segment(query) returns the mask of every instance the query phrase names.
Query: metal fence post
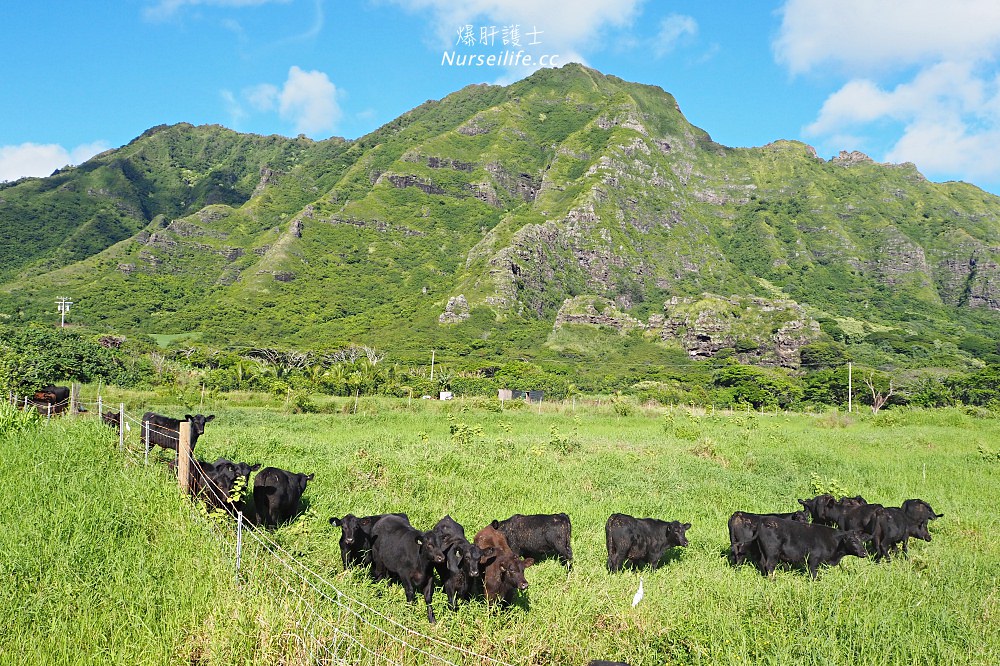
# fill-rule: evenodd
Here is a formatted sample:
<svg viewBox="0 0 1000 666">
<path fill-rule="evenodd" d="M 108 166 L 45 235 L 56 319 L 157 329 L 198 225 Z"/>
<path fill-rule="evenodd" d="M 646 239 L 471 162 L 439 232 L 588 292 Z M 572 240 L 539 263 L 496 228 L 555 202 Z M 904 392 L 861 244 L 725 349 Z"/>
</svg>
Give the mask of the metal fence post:
<svg viewBox="0 0 1000 666">
<path fill-rule="evenodd" d="M 237 533 L 236 556 L 236 564 L 235 571 L 237 585 L 239 582 L 239 577 L 241 562 L 243 535 L 243 527 L 244 515 L 242 511 L 238 511 L 237 516 Z"/>
<path fill-rule="evenodd" d="M 149 429 L 150 425 L 149 421 L 144 421 L 143 424 L 144 455 L 144 464 L 148 466 L 148 460 L 150 449 L 150 438 Z"/>
<path fill-rule="evenodd" d="M 120 451 L 124 451 L 125 426 L 124 405 L 123 403 L 120 403 L 119 408 L 119 443 Z"/>
</svg>

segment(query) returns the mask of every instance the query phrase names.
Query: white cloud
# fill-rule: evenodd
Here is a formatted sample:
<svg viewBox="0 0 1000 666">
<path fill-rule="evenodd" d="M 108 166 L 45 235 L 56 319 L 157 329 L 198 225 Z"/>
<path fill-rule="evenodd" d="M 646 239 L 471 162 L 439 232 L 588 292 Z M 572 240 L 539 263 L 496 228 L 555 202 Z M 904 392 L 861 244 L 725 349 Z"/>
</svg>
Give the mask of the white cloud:
<svg viewBox="0 0 1000 666">
<path fill-rule="evenodd" d="M 42 177 L 50 175 L 54 170 L 70 165 L 80 164 L 101 152 L 108 150 L 109 146 L 103 140 L 87 144 L 83 144 L 69 150 L 58 144 L 45 144 L 25 143 L 18 145 L 0 146 L 0 181 L 10 181 L 29 176 Z"/>
<path fill-rule="evenodd" d="M 1000 46 L 1000 2 L 989 0 L 787 0 L 782 10 L 782 24 L 774 47 L 777 60 L 793 73 L 803 73 L 825 64 L 837 65 L 855 74 L 861 71 L 884 71 L 890 68 L 948 60 L 974 60 L 991 57 Z"/>
<path fill-rule="evenodd" d="M 694 18 L 684 15 L 672 14 L 662 19 L 658 33 L 654 40 L 654 52 L 657 57 L 662 57 L 671 52 L 680 40 L 686 36 L 693 36 L 697 34 L 698 26 Z"/>
<path fill-rule="evenodd" d="M 337 89 L 325 73 L 318 71 L 305 71 L 296 66 L 292 66 L 289 71 L 289 75 L 279 95 L 279 113 L 282 118 L 294 122 L 298 132 L 310 135 L 332 130 L 343 115 L 337 100 Z"/>
<path fill-rule="evenodd" d="M 251 105 L 255 109 L 259 111 L 269 111 L 275 108 L 280 92 L 276 85 L 263 83 L 243 90 L 243 96 Z"/>
<path fill-rule="evenodd" d="M 542 3 L 537 0 L 390 0 L 396 4 L 415 13 L 431 13 L 440 48 L 455 48 L 458 28 L 467 24 L 476 27 L 519 25 L 522 45 L 535 41 L 530 51 L 536 55 L 544 54 L 558 56 L 557 66 L 573 62 L 585 62 L 581 52 L 610 45 L 602 43 L 609 29 L 624 28 L 632 24 L 645 0 L 620 0 L 614 3 L 603 0 L 550 0 Z M 518 67 L 518 78 L 524 74 L 526 68 Z M 528 37 L 528 32 L 537 31 L 532 37 Z"/>
<path fill-rule="evenodd" d="M 846 81 L 825 100 L 814 121 L 803 129 L 804 134 L 819 138 L 828 145 L 847 136 L 860 138 L 863 144 L 848 147 L 865 149 L 865 138 L 885 151 L 875 158 L 894 162 L 911 161 L 931 177 L 1000 180 L 1000 79 L 996 73 L 996 63 L 1000 58 L 1000 4 L 994 0 L 952 0 L 946 3 L 935 0 L 887 0 L 875 3 L 868 0 L 787 0 L 782 11 L 782 25 L 774 47 L 775 56 L 791 73 L 841 76 Z"/>
<path fill-rule="evenodd" d="M 315 136 L 329 133 L 336 127 L 343 115 L 338 100 L 342 94 L 325 73 L 316 70 L 306 71 L 297 66 L 292 66 L 284 83 L 280 88 L 274 84 L 264 83 L 244 88 L 238 97 L 228 90 L 222 90 L 221 94 L 234 124 L 238 124 L 250 115 L 247 106 L 255 113 L 271 113 L 276 111 L 282 119 L 292 123 L 297 133 Z"/>
</svg>

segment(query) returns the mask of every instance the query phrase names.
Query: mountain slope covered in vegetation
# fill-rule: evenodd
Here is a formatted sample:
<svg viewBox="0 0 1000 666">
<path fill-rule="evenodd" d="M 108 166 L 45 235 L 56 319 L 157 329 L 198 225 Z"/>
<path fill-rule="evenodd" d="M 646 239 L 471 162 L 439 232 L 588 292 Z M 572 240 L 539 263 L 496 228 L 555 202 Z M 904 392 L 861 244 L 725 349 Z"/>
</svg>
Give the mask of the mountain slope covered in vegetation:
<svg viewBox="0 0 1000 666">
<path fill-rule="evenodd" d="M 188 125 L 154 128 L 127 145 L 44 179 L 27 179 L 0 188 L 0 229 L 16 242 L 2 250 L 0 304 L 9 321 L 50 319 L 56 295 L 74 297 L 72 322 L 100 331 L 198 335 L 214 345 L 264 345 L 318 349 L 358 342 L 385 348 L 404 361 L 443 347 L 470 362 L 522 357 L 584 360 L 635 349 L 659 362 L 731 355 L 747 363 L 797 368 L 817 343 L 855 349 L 857 357 L 913 367 L 971 367 L 997 359 L 1000 300 L 1000 199 L 965 183 L 928 183 L 912 164 L 879 164 L 857 152 L 823 160 L 806 144 L 781 140 L 758 148 L 725 148 L 686 120 L 673 97 L 659 88 L 626 82 L 577 65 L 542 71 L 508 87 L 473 85 L 413 110 L 357 141 L 263 137 Z"/>
</svg>

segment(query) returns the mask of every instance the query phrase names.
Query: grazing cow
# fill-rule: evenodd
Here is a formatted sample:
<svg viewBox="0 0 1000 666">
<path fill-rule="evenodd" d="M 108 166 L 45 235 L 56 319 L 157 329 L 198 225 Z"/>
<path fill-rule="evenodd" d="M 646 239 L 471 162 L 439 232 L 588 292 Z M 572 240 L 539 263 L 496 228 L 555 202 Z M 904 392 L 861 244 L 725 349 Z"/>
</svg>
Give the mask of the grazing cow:
<svg viewBox="0 0 1000 666">
<path fill-rule="evenodd" d="M 874 537 L 876 515 L 885 508 L 880 504 L 865 504 L 859 506 L 840 508 L 833 507 L 830 511 L 830 516 L 834 526 L 846 531 L 857 531 L 861 532 L 865 541 L 870 540 Z"/>
<path fill-rule="evenodd" d="M 548 557 L 557 557 L 561 564 L 570 568 L 572 560 L 571 537 L 571 524 L 569 516 L 563 513 L 549 515 L 545 514 L 525 515 L 517 514 L 503 521 L 493 521 L 492 526 L 504 534 L 512 551 L 520 557 L 532 557 L 536 562 Z"/>
<path fill-rule="evenodd" d="M 431 624 L 436 622 L 431 604 L 434 586 L 433 572 L 435 564 L 443 563 L 445 559 L 437 535 L 432 531 L 422 532 L 412 527 L 406 518 L 390 515 L 379 520 L 372 529 L 373 545 L 371 550 L 375 579 L 393 578 L 402 585 L 408 602 L 414 602 L 416 589 L 421 589 L 427 608 L 428 620 Z"/>
<path fill-rule="evenodd" d="M 206 416 L 201 414 L 194 415 L 186 414 L 182 420 L 176 419 L 149 411 L 143 413 L 142 420 L 143 425 L 148 424 L 148 432 L 149 442 L 164 448 L 176 451 L 178 446 L 180 422 L 186 421 L 191 423 L 191 439 L 190 446 L 193 453 L 198 439 L 205 431 L 205 425 L 214 419 L 215 415 Z"/>
<path fill-rule="evenodd" d="M 381 514 L 359 517 L 347 513 L 343 518 L 331 517 L 328 522 L 334 526 L 339 526 L 342 531 L 339 542 L 342 558 L 343 567 L 345 571 L 350 567 L 369 567 L 372 563 L 371 551 L 372 543 L 372 530 L 378 520 L 388 515 L 394 515 L 408 520 L 406 513 L 396 513 L 394 514 Z"/>
<path fill-rule="evenodd" d="M 945 514 L 936 514 L 927 502 L 917 499 L 910 499 L 905 501 L 901 507 L 886 507 L 875 515 L 874 524 L 873 544 L 877 561 L 889 557 L 891 552 L 895 552 L 901 543 L 904 554 L 908 554 L 908 541 L 910 537 L 917 538 L 930 542 L 931 536 L 928 530 L 928 521 L 941 517 Z"/>
<path fill-rule="evenodd" d="M 66 386 L 48 385 L 36 391 L 32 396 L 28 398 L 28 404 L 32 405 L 40 413 L 45 415 L 62 413 L 68 409 L 70 401 L 70 388 Z"/>
<path fill-rule="evenodd" d="M 767 518 L 762 521 L 758 529 L 756 542 L 760 550 L 760 563 L 762 573 L 766 575 L 773 573 L 778 562 L 783 562 L 806 565 L 813 579 L 817 577 L 818 567 L 823 564 L 836 565 L 847 555 L 862 557 L 867 555 L 860 532 L 839 530 L 828 526 L 804 523 L 776 518 Z"/>
<path fill-rule="evenodd" d="M 294 473 L 274 467 L 267 467 L 259 472 L 254 479 L 253 495 L 257 522 L 268 527 L 275 527 L 290 520 L 298 510 L 300 500 L 308 481 L 313 480 L 314 474 Z"/>
<path fill-rule="evenodd" d="M 529 585 L 524 576 L 525 569 L 533 565 L 535 561 L 531 558 L 521 558 L 514 554 L 503 533 L 495 528 L 491 524 L 479 531 L 474 538 L 474 544 L 480 548 L 486 556 L 483 561 L 485 565 L 482 582 L 485 597 L 488 602 L 498 601 L 502 605 L 511 605 L 518 591 L 525 592 Z"/>
<path fill-rule="evenodd" d="M 844 497 L 839 500 L 829 494 L 823 494 L 808 500 L 797 500 L 811 515 L 812 523 L 830 526 L 838 526 L 837 519 L 844 511 L 852 510 L 868 503 L 865 499 L 859 495 L 854 497 Z"/>
<path fill-rule="evenodd" d="M 193 470 L 191 482 L 191 490 L 192 494 L 203 499 L 210 509 L 223 509 L 234 515 L 239 511 L 246 513 L 242 498 L 232 499 L 239 480 L 243 479 L 243 489 L 247 487 L 250 473 L 259 469 L 261 464 L 236 463 L 224 458 L 219 458 L 213 463 L 205 461 L 198 461 Z"/>
<path fill-rule="evenodd" d="M 804 509 L 796 512 L 786 513 L 759 514 L 740 511 L 733 513 L 728 523 L 732 554 L 734 565 L 738 566 L 742 564 L 748 555 L 756 562 L 759 562 L 759 551 L 754 544 L 757 537 L 757 530 L 761 522 L 766 518 L 780 518 L 805 523 L 809 523 L 809 511 Z"/>
<path fill-rule="evenodd" d="M 101 416 L 104 424 L 115 429 L 120 429 L 120 414 L 116 411 L 105 411 Z"/>
<path fill-rule="evenodd" d="M 452 610 L 457 610 L 458 599 L 468 600 L 471 596 L 474 582 L 481 578 L 480 568 L 482 561 L 490 558 L 493 554 L 492 549 L 485 553 L 476 545 L 468 542 L 463 527 L 447 514 L 434 526 L 433 531 L 438 535 L 446 561 L 435 566 Z"/>
<path fill-rule="evenodd" d="M 686 531 L 692 524 L 648 518 L 638 519 L 624 514 L 616 513 L 610 516 L 606 523 L 606 542 L 608 553 L 607 568 L 612 572 L 620 571 L 626 562 L 633 569 L 647 564 L 656 569 L 669 548 L 687 546 Z"/>
</svg>

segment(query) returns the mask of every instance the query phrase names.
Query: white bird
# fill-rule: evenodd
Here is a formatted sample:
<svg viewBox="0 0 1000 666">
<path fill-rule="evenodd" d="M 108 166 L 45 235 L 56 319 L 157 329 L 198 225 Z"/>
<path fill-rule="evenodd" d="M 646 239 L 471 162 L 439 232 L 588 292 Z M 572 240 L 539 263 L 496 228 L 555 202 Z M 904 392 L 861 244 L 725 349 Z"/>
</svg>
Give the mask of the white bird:
<svg viewBox="0 0 1000 666">
<path fill-rule="evenodd" d="M 644 596 L 643 581 L 642 577 L 640 577 L 640 582 L 639 587 L 633 599 L 632 604 L 633 608 L 637 606 Z"/>
</svg>

